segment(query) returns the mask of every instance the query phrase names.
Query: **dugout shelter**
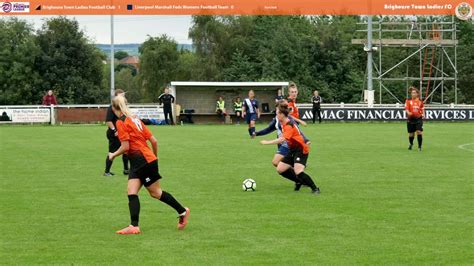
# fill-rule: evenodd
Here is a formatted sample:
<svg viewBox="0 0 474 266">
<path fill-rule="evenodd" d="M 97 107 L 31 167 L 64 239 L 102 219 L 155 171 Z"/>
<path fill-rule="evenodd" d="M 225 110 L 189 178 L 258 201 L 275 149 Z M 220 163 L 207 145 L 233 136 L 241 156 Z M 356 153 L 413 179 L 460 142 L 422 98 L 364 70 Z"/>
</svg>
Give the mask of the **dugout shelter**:
<svg viewBox="0 0 474 266">
<path fill-rule="evenodd" d="M 262 113 L 261 120 L 268 121 L 274 116 L 272 113 L 275 109 L 274 105 L 277 92 L 280 88 L 284 96 L 290 82 L 200 82 L 178 81 L 174 81 L 170 83 L 171 92 L 175 98 L 175 103 L 179 105 L 182 112 L 194 110 L 192 114 L 194 121 L 198 123 L 213 123 L 219 121 L 216 111 L 216 102 L 219 96 L 224 97 L 226 111 L 229 115 L 227 122 L 235 119 L 233 107 L 234 100 L 239 97 L 244 101 L 248 94 L 248 90 L 255 90 L 256 99 L 259 101 L 259 107 Z"/>
</svg>

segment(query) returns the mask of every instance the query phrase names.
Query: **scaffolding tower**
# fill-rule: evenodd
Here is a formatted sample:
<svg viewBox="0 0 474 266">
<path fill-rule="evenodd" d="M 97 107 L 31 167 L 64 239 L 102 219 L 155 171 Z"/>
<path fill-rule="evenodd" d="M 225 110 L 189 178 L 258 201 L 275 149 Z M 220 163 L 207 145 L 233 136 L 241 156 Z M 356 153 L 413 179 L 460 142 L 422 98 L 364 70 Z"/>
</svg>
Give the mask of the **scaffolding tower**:
<svg viewBox="0 0 474 266">
<path fill-rule="evenodd" d="M 440 93 L 440 103 L 444 105 L 445 101 L 446 82 L 454 82 L 454 103 L 458 104 L 458 99 L 457 95 L 458 91 L 457 48 L 458 43 L 457 36 L 457 25 L 452 15 L 450 22 L 443 21 L 437 22 L 418 22 L 415 17 L 410 20 L 412 21 L 390 22 L 380 20 L 371 24 L 371 20 L 365 23 L 357 23 L 360 25 L 366 25 L 365 29 L 358 30 L 358 32 L 365 32 L 368 36 L 372 31 L 372 43 L 366 39 L 353 39 L 351 44 L 364 45 L 364 51 L 378 54 L 378 63 L 374 62 L 371 64 L 375 70 L 375 75 L 371 77 L 367 76 L 368 80 L 372 79 L 378 82 L 379 88 L 379 103 L 383 104 L 382 93 L 384 90 L 400 103 L 404 103 L 387 86 L 387 82 L 404 82 L 406 87 L 406 97 L 408 98 L 408 88 L 415 82 L 420 90 L 422 99 L 427 103 L 431 103 L 436 92 Z M 384 69 L 383 66 L 384 57 L 383 50 L 388 47 L 394 47 L 398 48 L 409 49 L 408 55 L 394 65 Z M 406 67 L 405 75 L 401 76 L 399 75 L 388 77 L 394 70 L 400 67 L 409 60 L 418 56 L 417 65 L 418 71 L 417 75 L 410 74 L 408 63 Z M 367 71 L 368 75 L 372 71 Z"/>
</svg>

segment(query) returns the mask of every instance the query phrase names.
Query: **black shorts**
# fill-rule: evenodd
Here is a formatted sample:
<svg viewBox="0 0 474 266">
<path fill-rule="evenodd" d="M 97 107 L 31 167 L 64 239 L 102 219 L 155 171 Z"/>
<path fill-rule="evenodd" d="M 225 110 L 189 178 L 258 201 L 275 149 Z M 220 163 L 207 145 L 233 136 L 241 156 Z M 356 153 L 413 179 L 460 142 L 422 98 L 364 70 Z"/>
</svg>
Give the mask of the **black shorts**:
<svg viewBox="0 0 474 266">
<path fill-rule="evenodd" d="M 129 178 L 127 179 L 139 179 L 144 186 L 147 187 L 151 185 L 163 177 L 159 174 L 158 164 L 158 160 L 154 161 L 146 164 L 141 167 L 137 168 L 132 167 L 129 174 Z"/>
<path fill-rule="evenodd" d="M 281 160 L 281 162 L 294 166 L 295 163 L 298 163 L 303 165 L 306 166 L 309 153 L 305 155 L 301 149 L 297 149 L 295 150 L 290 150 L 288 154 Z"/>
<path fill-rule="evenodd" d="M 409 119 L 407 122 L 407 129 L 408 133 L 413 133 L 417 131 L 423 131 L 423 122 L 422 118 L 417 118 L 413 119 Z"/>
<path fill-rule="evenodd" d="M 112 130 L 108 129 L 106 135 L 108 139 L 109 143 L 109 152 L 113 152 L 117 151 L 120 147 L 121 145 L 121 143 L 118 137 L 114 135 L 114 133 Z"/>
</svg>

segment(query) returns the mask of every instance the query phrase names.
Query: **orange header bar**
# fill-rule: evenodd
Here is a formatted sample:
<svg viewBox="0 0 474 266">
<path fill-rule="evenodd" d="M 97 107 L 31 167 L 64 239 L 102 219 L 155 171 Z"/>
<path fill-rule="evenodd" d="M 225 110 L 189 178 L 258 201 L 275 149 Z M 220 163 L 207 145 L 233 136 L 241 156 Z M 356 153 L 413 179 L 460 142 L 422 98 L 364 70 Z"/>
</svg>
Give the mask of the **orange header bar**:
<svg viewBox="0 0 474 266">
<path fill-rule="evenodd" d="M 472 13 L 473 0 L 52 0 L 10 1 L 0 0 L 0 15 L 106 15 L 110 14 L 123 15 L 293 15 L 297 14 L 306 15 L 417 15 L 454 15 L 459 11 Z M 461 2 L 463 7 L 468 6 L 472 9 L 460 8 Z"/>
</svg>

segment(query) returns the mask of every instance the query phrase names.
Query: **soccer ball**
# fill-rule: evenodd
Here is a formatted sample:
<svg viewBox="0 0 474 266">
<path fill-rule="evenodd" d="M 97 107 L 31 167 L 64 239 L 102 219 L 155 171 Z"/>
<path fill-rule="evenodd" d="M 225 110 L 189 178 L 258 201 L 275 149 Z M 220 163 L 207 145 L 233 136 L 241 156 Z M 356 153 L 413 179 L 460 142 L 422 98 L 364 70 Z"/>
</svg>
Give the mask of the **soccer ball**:
<svg viewBox="0 0 474 266">
<path fill-rule="evenodd" d="M 256 184 L 255 180 L 251 179 L 245 179 L 243 182 L 242 187 L 244 191 L 255 191 L 256 189 Z"/>
</svg>

